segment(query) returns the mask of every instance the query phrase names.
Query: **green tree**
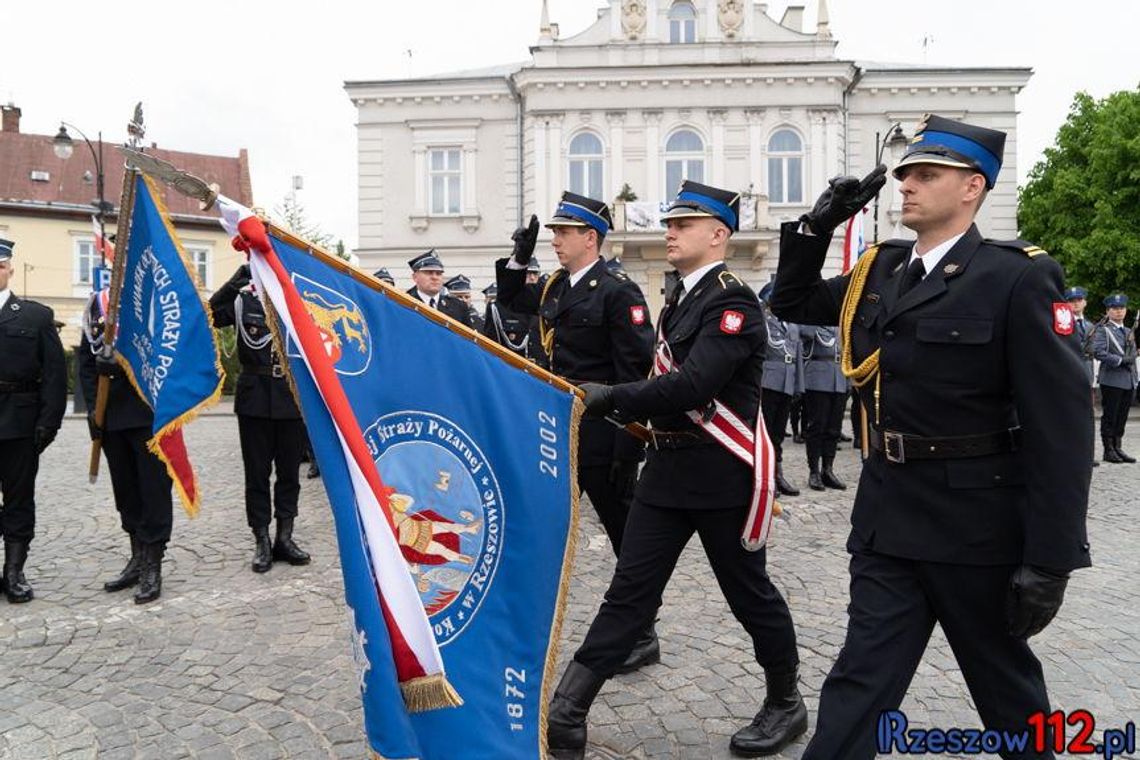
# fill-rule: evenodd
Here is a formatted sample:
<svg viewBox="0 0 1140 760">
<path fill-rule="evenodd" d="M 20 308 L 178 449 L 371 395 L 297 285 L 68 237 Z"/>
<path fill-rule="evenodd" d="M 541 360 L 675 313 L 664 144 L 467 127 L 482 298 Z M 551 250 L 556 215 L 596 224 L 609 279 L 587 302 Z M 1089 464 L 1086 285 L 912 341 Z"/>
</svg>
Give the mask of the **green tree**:
<svg viewBox="0 0 1140 760">
<path fill-rule="evenodd" d="M 1118 92 L 1098 101 L 1084 91 L 1076 94 L 1067 120 L 1057 133 L 1054 146 L 1045 150 L 1045 157 L 1031 170 L 1028 183 L 1020 190 L 1018 221 L 1022 236 L 1050 252 L 1065 268 L 1067 285 L 1082 285 L 1090 291 L 1090 309 L 1100 313 L 1102 296 L 1119 291 L 1127 292 L 1134 304 L 1140 296 L 1140 86 L 1134 90 Z"/>
<path fill-rule="evenodd" d="M 281 221 L 287 229 L 295 235 L 325 250 L 329 250 L 335 239 L 333 235 L 322 230 L 319 224 L 309 221 L 303 205 L 297 200 L 295 192 L 286 195 L 281 204 L 274 208 L 274 213 Z"/>
</svg>

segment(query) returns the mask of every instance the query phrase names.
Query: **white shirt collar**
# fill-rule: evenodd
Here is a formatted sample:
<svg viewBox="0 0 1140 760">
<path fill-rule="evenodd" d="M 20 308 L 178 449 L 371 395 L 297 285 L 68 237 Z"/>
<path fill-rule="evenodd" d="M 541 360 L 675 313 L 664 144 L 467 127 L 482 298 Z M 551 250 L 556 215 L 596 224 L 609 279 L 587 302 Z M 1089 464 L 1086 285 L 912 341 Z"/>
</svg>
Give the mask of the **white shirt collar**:
<svg viewBox="0 0 1140 760">
<path fill-rule="evenodd" d="M 698 269 L 685 276 L 681 279 L 681 283 L 685 288 L 678 302 L 679 304 L 687 296 L 704 276 L 715 267 L 723 264 L 723 260 L 717 260 Z"/>
<path fill-rule="evenodd" d="M 920 256 L 916 250 L 917 242 L 912 248 L 911 256 L 908 260 L 908 267 L 917 257 L 922 260 L 926 274 L 932 273 L 942 259 L 953 247 L 966 232 L 963 232 L 943 242 Z"/>
<path fill-rule="evenodd" d="M 585 276 L 596 265 L 597 261 L 596 261 L 584 267 L 576 273 L 568 275 L 571 289 L 578 284 Z"/>
<path fill-rule="evenodd" d="M 0 290 L 0 311 L 6 306 L 10 296 L 11 292 L 10 288 L 5 288 L 7 289 Z"/>
<path fill-rule="evenodd" d="M 442 295 L 442 291 L 434 296 L 430 296 L 417 288 L 416 291 L 418 296 L 425 304 L 430 304 L 434 298 L 437 305 Z"/>
</svg>

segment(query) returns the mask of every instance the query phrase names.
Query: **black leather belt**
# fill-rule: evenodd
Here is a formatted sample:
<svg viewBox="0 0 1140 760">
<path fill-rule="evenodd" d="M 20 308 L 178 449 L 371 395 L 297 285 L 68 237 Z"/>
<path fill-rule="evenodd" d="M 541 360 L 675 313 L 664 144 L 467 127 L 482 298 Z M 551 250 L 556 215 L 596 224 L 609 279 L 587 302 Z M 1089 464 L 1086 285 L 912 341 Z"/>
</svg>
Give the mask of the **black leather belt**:
<svg viewBox="0 0 1140 760">
<path fill-rule="evenodd" d="M 277 378 L 281 378 L 285 376 L 283 365 L 275 364 L 271 366 L 242 365 L 242 374 L 265 376 Z"/>
<path fill-rule="evenodd" d="M 0 393 L 12 393 L 35 392 L 39 390 L 41 384 L 37 381 L 0 381 Z"/>
<path fill-rule="evenodd" d="M 657 449 L 682 449 L 712 441 L 698 432 L 688 431 L 663 431 L 651 429 L 650 445 Z"/>
<path fill-rule="evenodd" d="M 888 461 L 901 464 L 909 460 L 938 460 L 971 458 L 1015 451 L 1020 448 L 1021 428 L 1016 427 L 1005 430 L 976 435 L 945 437 L 923 437 L 886 430 L 882 431 L 871 429 L 868 437 L 871 448 L 882 452 Z"/>
</svg>

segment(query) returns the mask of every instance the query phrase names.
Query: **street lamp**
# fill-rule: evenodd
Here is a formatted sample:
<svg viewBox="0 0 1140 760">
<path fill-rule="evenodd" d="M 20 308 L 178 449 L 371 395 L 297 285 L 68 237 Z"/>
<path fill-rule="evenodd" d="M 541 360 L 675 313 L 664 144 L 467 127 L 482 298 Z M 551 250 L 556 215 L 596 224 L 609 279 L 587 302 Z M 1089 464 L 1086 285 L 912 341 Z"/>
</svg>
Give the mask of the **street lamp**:
<svg viewBox="0 0 1140 760">
<path fill-rule="evenodd" d="M 99 249 L 101 265 L 105 266 L 106 262 L 105 254 L 106 238 L 104 216 L 114 210 L 114 205 L 105 199 L 104 182 L 103 143 L 100 130 L 97 138 L 98 150 L 80 129 L 72 124 L 62 122 L 59 131 L 53 139 L 53 150 L 56 156 L 63 160 L 69 159 L 73 153 L 74 143 L 66 128 L 70 127 L 80 134 L 91 153 L 95 166 L 98 198 L 93 204 L 97 210 L 97 219 L 100 235 L 100 242 Z"/>
<path fill-rule="evenodd" d="M 882 163 L 884 150 L 890 149 L 892 164 L 897 164 L 901 158 L 907 144 L 908 139 L 901 127 L 901 122 L 897 122 L 887 129 L 889 134 L 886 140 L 882 140 L 879 132 L 875 133 L 876 156 L 876 166 Z M 875 197 L 873 213 L 874 217 L 874 240 L 879 241 L 879 198 L 881 191 Z"/>
</svg>

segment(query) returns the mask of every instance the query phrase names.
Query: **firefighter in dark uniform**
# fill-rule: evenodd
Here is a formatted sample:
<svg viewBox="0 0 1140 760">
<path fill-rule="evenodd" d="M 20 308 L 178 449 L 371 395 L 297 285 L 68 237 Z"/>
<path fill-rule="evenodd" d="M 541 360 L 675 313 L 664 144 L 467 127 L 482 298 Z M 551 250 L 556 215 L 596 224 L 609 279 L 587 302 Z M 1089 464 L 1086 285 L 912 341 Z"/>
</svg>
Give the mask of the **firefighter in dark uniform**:
<svg viewBox="0 0 1140 760">
<path fill-rule="evenodd" d="M 433 249 L 416 256 L 408 262 L 415 285 L 407 291 L 409 295 L 469 327 L 472 326 L 471 315 L 467 305 L 443 292 L 443 280 L 444 268 L 441 260 Z"/>
<path fill-rule="evenodd" d="M 547 366 L 546 358 L 542 351 L 537 314 L 518 313 L 508 308 L 496 299 L 498 287 L 493 283 L 483 290 L 486 303 L 483 321 L 482 333 L 519 355 L 543 366 Z M 532 258 L 526 268 L 525 285 L 530 286 L 540 283 L 541 269 L 536 259 Z"/>
<path fill-rule="evenodd" d="M 4 499 L 0 511 L 0 533 L 4 541 L 4 562 L 0 585 L 10 603 L 29 602 L 35 595 L 23 572 L 35 526 L 35 483 L 41 454 L 54 439 L 61 424 L 66 405 L 66 369 L 63 348 L 54 323 L 54 315 L 51 309 L 36 302 L 18 298 L 10 289 L 14 242 L 0 238 L 0 355 L 3 359 L 0 363 L 0 491 Z"/>
<path fill-rule="evenodd" d="M 858 389 L 869 424 L 869 456 L 864 463 L 852 514 L 849 618 L 845 643 L 822 689 L 816 733 L 802 757 L 806 760 L 857 760 L 876 756 L 876 724 L 882 711 L 899 708 L 936 622 L 946 634 L 986 729 L 1024 731 L 1029 714 L 1050 710 L 1042 669 L 1026 640 L 1045 628 L 1060 608 L 1070 570 L 1090 565 L 1086 518 L 1093 446 L 1090 401 L 1082 362 L 1067 342 L 1072 316 L 1062 297 L 1062 268 L 1040 249 L 1022 241 L 983 240 L 973 218 L 1000 171 L 1005 133 L 928 115 L 894 172 L 902 195 L 902 223 L 917 233 L 917 241 L 891 240 L 872 247 L 847 276 L 820 278 L 833 230 L 872 199 L 886 179 L 882 165 L 862 180 L 837 177 L 801 221 L 782 226 L 774 312 L 793 322 L 841 326 L 845 372 Z M 1003 757 L 1054 757 L 1046 753 Z"/>
<path fill-rule="evenodd" d="M 1096 325 L 1084 316 L 1087 303 L 1087 290 L 1082 287 L 1075 286 L 1065 289 L 1064 296 L 1072 309 L 1074 320 L 1074 329 L 1070 337 L 1072 346 L 1078 353 L 1084 365 L 1090 389 L 1090 397 L 1093 401 L 1095 407 L 1095 390 L 1094 385 L 1095 375 L 1092 345 Z M 1092 463 L 1092 467 L 1098 467 L 1099 463 L 1094 459 Z"/>
<path fill-rule="evenodd" d="M 601 608 L 557 688 L 549 710 L 548 746 L 568 758 L 586 746 L 586 714 L 603 683 L 613 674 L 648 619 L 653 616 L 678 558 L 694 532 L 698 534 L 720 587 L 732 611 L 752 638 L 755 657 L 765 671 L 767 696 L 753 723 L 734 734 L 729 748 L 744 755 L 774 754 L 807 729 L 807 712 L 797 686 L 798 659 L 794 626 L 786 603 L 766 573 L 766 550 L 747 551 L 741 542 L 753 495 L 754 470 L 696 424 L 687 413 L 708 410 L 717 400 L 752 430 L 760 414 L 761 378 L 766 349 L 766 323 L 756 294 L 724 266 L 729 236 L 738 229 L 739 194 L 687 181 L 665 215 L 667 258 L 681 276 L 659 319 L 658 356 L 674 365 L 651 378 L 612 386 L 585 384 L 587 415 L 649 420 L 656 434 L 637 488 L 615 572 Z"/>
<path fill-rule="evenodd" d="M 240 443 L 245 476 L 245 501 L 247 521 L 255 540 L 255 550 L 251 565 L 254 573 L 265 573 L 276 559 L 294 565 L 307 565 L 311 556 L 298 547 L 293 538 L 300 489 L 299 470 L 308 439 L 302 418 L 285 376 L 283 361 L 275 348 L 263 303 L 250 287 L 250 266 L 242 265 L 229 280 L 212 295 L 210 305 L 215 328 L 234 326 L 241 370 L 236 385 L 234 409 L 238 419 Z M 275 540 L 270 544 L 269 527 L 271 517 L 277 518 Z M 270 476 L 276 470 L 271 505 Z"/>
<path fill-rule="evenodd" d="M 767 332 L 766 352 L 763 368 L 761 405 L 766 427 L 777 455 L 776 476 L 776 488 L 781 495 L 798 496 L 800 492 L 787 481 L 782 471 L 782 449 L 792 400 L 803 392 L 803 371 L 802 346 L 799 335 L 799 326 L 783 322 L 772 313 L 768 304 L 775 285 L 773 280 L 764 286 L 759 295 L 764 312 Z"/>
<path fill-rule="evenodd" d="M 387 268 L 382 267 L 374 272 L 373 276 L 379 280 L 395 288 L 395 281 L 393 276 L 392 276 Z"/>
<path fill-rule="evenodd" d="M 561 267 L 544 282 L 526 283 L 538 232 L 538 219 L 532 215 L 529 226 L 514 232 L 515 248 L 510 258 L 496 261 L 498 303 L 518 314 L 538 314 L 541 340 L 551 371 L 577 385 L 586 382 L 616 384 L 646 377 L 652 364 L 653 334 L 648 308 L 640 288 L 626 276 L 610 271 L 598 251 L 612 224 L 609 210 L 605 203 L 566 191 L 547 226 L 553 233 L 553 246 Z M 615 555 L 619 554 L 643 445 L 631 435 L 603 419 L 585 419 L 581 422 L 578 454 L 580 487 L 586 492 L 608 536 Z M 630 656 L 622 666 L 624 673 L 660 659 L 660 651 L 654 627 L 650 622 L 637 644 L 622 654 Z"/>
<path fill-rule="evenodd" d="M 451 278 L 444 283 L 444 289 L 449 297 L 459 301 L 466 307 L 468 322 L 472 328 L 478 332 L 483 332 L 483 318 L 472 304 L 471 280 L 462 273 Z"/>
<path fill-rule="evenodd" d="M 1126 295 L 1119 293 L 1107 296 L 1103 302 L 1106 309 L 1106 318 L 1103 324 L 1097 326 L 1092 339 L 1092 353 L 1100 363 L 1099 380 L 1102 401 L 1101 436 L 1104 449 L 1103 461 L 1111 463 L 1135 463 L 1136 459 L 1122 450 L 1122 442 L 1130 406 L 1138 384 L 1137 363 L 1137 345 L 1135 334 L 1124 322 L 1126 315 L 1128 300 Z"/>
<path fill-rule="evenodd" d="M 111 477 L 113 495 L 123 531 L 129 535 L 131 551 L 130 558 L 118 576 L 104 584 L 105 591 L 114 592 L 137 586 L 134 602 L 141 605 L 155 600 L 161 596 L 162 565 L 165 549 L 171 537 L 173 517 L 172 482 L 164 464 L 147 446 L 153 431 L 153 413 L 147 402 L 140 396 L 104 341 L 108 291 L 104 289 L 92 295 L 84 312 L 82 335 L 76 358 L 80 385 L 86 402 L 91 439 L 100 438 Z M 108 377 L 109 387 L 103 429 L 94 425 L 97 387 L 100 376 Z"/>
<path fill-rule="evenodd" d="M 841 344 L 836 326 L 801 325 L 799 329 L 803 347 L 804 371 L 804 434 L 807 460 L 809 467 L 809 487 L 820 492 L 826 488 L 845 490 L 846 486 L 834 473 L 833 467 L 848 395 L 848 382 L 840 367 Z"/>
</svg>

